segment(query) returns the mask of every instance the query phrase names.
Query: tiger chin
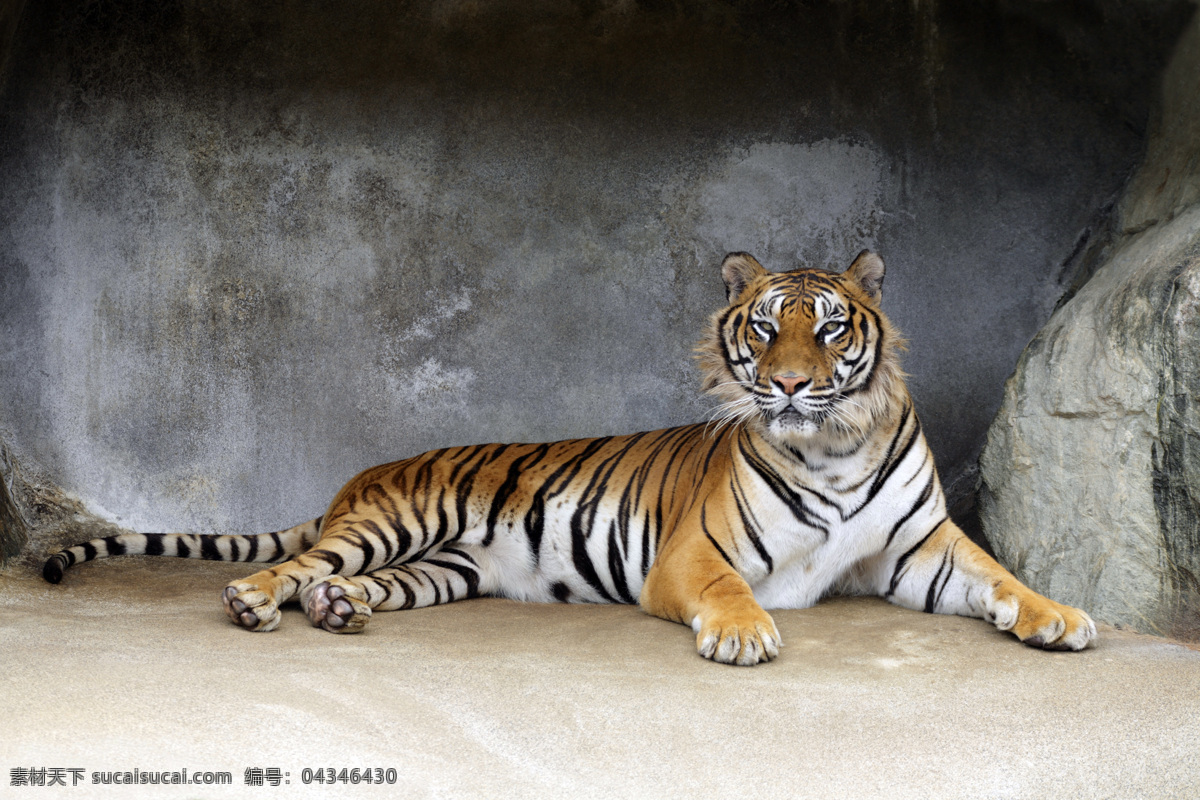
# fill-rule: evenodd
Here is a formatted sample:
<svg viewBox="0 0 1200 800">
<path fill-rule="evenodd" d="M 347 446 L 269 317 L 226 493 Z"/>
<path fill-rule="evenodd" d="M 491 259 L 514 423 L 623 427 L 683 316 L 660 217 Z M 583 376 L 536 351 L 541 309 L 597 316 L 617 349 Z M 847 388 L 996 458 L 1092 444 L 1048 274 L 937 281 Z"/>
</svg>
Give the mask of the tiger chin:
<svg viewBox="0 0 1200 800">
<path fill-rule="evenodd" d="M 64 549 L 47 560 L 43 574 L 53 584 L 75 563 L 117 554 L 167 555 L 234 561 L 282 562 L 228 585 L 221 597 L 230 621 L 252 632 L 277 628 L 281 604 L 298 598 L 313 625 L 338 634 L 362 631 L 375 611 L 419 608 L 487 594 L 529 601 L 638 603 L 647 613 L 692 627 L 699 655 L 722 663 L 751 665 L 777 658 L 783 640 L 767 608 L 806 608 L 830 593 L 876 595 L 910 609 L 983 618 L 1035 648 L 1081 651 L 1096 639 L 1096 627 L 1086 612 L 1054 602 L 1030 590 L 967 538 L 949 518 L 933 459 L 899 367 L 900 336 L 880 309 L 884 263 L 866 250 L 841 275 L 807 268 L 772 274 L 745 252 L 727 255 L 721 267 L 729 304 L 712 317 L 698 351 L 705 389 L 722 400 L 711 422 L 633 434 L 538 444 L 492 444 L 446 448 L 368 469 L 341 488 L 322 516 L 287 530 L 258 535 L 130 534 L 99 539 Z"/>
</svg>

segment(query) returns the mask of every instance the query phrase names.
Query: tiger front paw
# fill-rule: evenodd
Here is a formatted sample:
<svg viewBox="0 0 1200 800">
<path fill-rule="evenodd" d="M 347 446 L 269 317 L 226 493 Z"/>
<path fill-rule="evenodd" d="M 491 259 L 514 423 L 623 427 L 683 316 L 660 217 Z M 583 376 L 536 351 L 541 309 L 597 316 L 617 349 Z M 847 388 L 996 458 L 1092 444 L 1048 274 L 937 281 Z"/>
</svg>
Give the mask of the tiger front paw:
<svg viewBox="0 0 1200 800">
<path fill-rule="evenodd" d="M 1030 591 L 1030 596 L 1019 598 L 1015 595 L 998 601 L 988 615 L 999 629 L 1010 631 L 1028 646 L 1049 650 L 1070 651 L 1083 650 L 1096 640 L 1097 634 L 1095 623 L 1085 611 L 1055 602 Z"/>
<path fill-rule="evenodd" d="M 696 615 L 692 621 L 692 627 L 696 635 L 697 650 L 701 656 L 718 662 L 746 666 L 772 660 L 777 657 L 782 640 L 772 618 L 764 611 L 758 609 L 754 612 L 736 614 L 719 612 L 707 615 Z"/>
<path fill-rule="evenodd" d="M 335 633 L 356 633 L 362 630 L 372 616 L 372 610 L 368 604 L 365 590 L 355 584 L 340 577 L 335 576 L 313 587 L 304 604 L 307 615 L 313 626 Z"/>
<path fill-rule="evenodd" d="M 250 631 L 271 631 L 278 627 L 281 616 L 276 603 L 270 595 L 260 590 L 255 583 L 234 583 L 226 587 L 222 594 L 222 599 L 225 610 L 232 622 Z"/>
</svg>

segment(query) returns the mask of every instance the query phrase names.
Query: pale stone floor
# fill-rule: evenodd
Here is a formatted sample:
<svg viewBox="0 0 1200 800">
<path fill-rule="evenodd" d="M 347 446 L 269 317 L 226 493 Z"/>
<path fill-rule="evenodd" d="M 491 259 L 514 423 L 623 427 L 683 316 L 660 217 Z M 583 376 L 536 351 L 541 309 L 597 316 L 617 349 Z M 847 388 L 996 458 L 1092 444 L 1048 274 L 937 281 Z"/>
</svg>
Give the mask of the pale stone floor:
<svg viewBox="0 0 1200 800">
<path fill-rule="evenodd" d="M 691 631 L 627 607 L 531 605 L 488 599 L 417 611 L 378 614 L 360 636 L 335 636 L 310 627 L 298 608 L 287 610 L 281 630 L 267 634 L 244 633 L 225 620 L 217 597 L 225 582 L 248 573 L 245 566 L 151 559 L 116 559 L 71 570 L 59 587 L 14 570 L 0 577 L 0 647 L 7 726 L 0 738 L 0 798 L 291 798 L 295 797 L 600 798 L 766 797 L 771 798 L 1200 798 L 1200 652 L 1164 640 L 1103 627 L 1098 647 L 1079 654 L 1034 651 L 979 621 L 902 611 L 876 599 L 835 599 L 808 610 L 775 613 L 786 646 L 777 661 L 750 669 L 715 665 L 695 656 Z M 92 772 L 229 771 L 233 786 L 91 786 Z M 304 769 L 394 768 L 398 786 L 303 784 Z M 42 789 L 11 786 L 13 768 L 82 768 L 80 786 Z M 246 769 L 279 768 L 286 786 L 246 786 Z"/>
</svg>

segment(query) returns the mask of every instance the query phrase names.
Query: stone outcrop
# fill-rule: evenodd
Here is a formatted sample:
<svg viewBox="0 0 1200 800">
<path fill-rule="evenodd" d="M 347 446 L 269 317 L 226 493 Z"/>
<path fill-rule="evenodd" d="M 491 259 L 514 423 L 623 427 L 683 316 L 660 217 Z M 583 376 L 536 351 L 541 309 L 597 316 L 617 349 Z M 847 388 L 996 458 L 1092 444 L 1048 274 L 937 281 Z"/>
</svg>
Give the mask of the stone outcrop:
<svg viewBox="0 0 1200 800">
<path fill-rule="evenodd" d="M 14 497 L 13 486 L 16 479 L 7 447 L 2 439 L 0 439 L 0 566 L 13 556 L 17 555 L 28 540 L 28 532 L 27 525 Z"/>
<path fill-rule="evenodd" d="M 1200 23 L 1197 18 L 1182 39 L 1164 76 L 1160 118 L 1152 133 L 1145 162 L 1132 179 L 1117 211 L 1119 232 L 1093 277 L 1056 313 L 1026 349 L 1006 387 L 1004 403 L 991 428 L 981 460 L 980 510 L 985 533 L 1000 559 L 1031 586 L 1059 600 L 1084 607 L 1100 620 L 1191 638 L 1200 637 L 1200 137 Z"/>
</svg>

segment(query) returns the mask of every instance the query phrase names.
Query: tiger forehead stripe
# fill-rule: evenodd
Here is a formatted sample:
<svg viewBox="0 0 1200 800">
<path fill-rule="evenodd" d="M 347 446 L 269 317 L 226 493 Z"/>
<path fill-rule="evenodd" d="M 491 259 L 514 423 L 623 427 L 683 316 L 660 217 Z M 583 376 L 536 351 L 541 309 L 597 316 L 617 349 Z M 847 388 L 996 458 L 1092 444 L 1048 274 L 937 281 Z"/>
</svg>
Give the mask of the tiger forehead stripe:
<svg viewBox="0 0 1200 800">
<path fill-rule="evenodd" d="M 783 292 L 776 290 L 770 290 L 761 298 L 755 307 L 755 316 L 776 317 L 784 307 L 787 297 Z"/>
<path fill-rule="evenodd" d="M 776 274 L 772 276 L 771 288 L 763 299 L 782 295 L 783 299 L 775 310 L 779 312 L 791 312 L 799 305 L 801 309 L 811 314 L 816 314 L 815 303 L 816 297 L 826 294 L 838 295 L 840 287 L 832 274 L 813 270 L 799 270 L 794 272 Z"/>
<path fill-rule="evenodd" d="M 842 310 L 842 305 L 838 296 L 834 294 L 826 293 L 821 293 L 814 298 L 814 316 L 820 320 L 833 315 Z"/>
</svg>

